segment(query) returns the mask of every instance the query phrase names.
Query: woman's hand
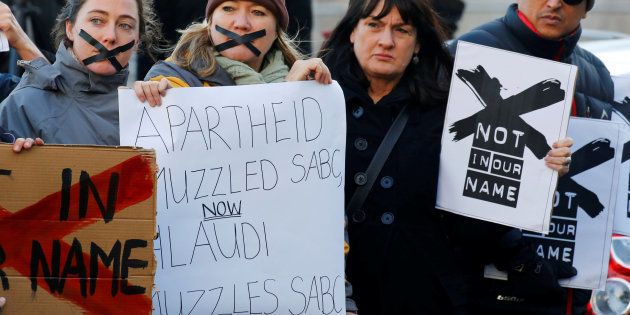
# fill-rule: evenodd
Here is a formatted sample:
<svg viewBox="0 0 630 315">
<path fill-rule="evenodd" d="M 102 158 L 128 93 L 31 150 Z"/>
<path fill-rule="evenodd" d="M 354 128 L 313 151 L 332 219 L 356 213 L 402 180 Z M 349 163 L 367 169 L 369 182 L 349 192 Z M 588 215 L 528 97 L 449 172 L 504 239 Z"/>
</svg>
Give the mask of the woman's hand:
<svg viewBox="0 0 630 315">
<path fill-rule="evenodd" d="M 15 49 L 21 59 L 29 61 L 40 57 L 44 57 L 40 50 L 36 46 L 29 38 L 27 34 L 23 30 L 18 23 L 9 6 L 4 3 L 0 2 L 0 30 L 4 33 L 7 38 L 9 45 Z"/>
<path fill-rule="evenodd" d="M 550 150 L 545 158 L 544 158 L 546 166 L 558 172 L 560 177 L 568 173 L 571 161 L 571 147 L 573 144 L 573 139 L 569 138 L 565 138 L 560 140 L 559 140 L 552 145 L 552 150 Z"/>
<path fill-rule="evenodd" d="M 12 149 L 15 153 L 19 153 L 20 152 L 24 149 L 25 150 L 30 150 L 34 145 L 39 146 L 44 145 L 44 141 L 40 138 L 34 138 L 36 139 L 28 138 L 18 138 L 14 143 Z"/>
<path fill-rule="evenodd" d="M 157 106 L 161 106 L 161 98 L 166 95 L 166 90 L 172 87 L 170 83 L 167 78 L 162 78 L 159 82 L 155 81 L 136 81 L 134 84 L 134 89 L 138 98 L 142 102 L 149 102 L 150 106 L 154 107 Z"/>
<path fill-rule="evenodd" d="M 315 80 L 323 84 L 328 84 L 332 83 L 332 79 L 331 74 L 328 68 L 320 58 L 312 58 L 307 60 L 299 60 L 294 63 L 289 72 L 286 78 L 286 81 L 298 81 Z"/>
</svg>

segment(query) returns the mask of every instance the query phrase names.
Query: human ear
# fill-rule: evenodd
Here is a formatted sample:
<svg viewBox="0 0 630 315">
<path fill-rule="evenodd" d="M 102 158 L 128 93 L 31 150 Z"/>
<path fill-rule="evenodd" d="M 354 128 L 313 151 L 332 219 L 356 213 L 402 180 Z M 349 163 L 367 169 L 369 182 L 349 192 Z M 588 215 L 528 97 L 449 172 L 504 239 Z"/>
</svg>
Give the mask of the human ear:
<svg viewBox="0 0 630 315">
<path fill-rule="evenodd" d="M 66 36 L 70 41 L 74 42 L 73 26 L 71 22 L 72 21 L 67 20 L 65 23 L 65 28 Z"/>
</svg>

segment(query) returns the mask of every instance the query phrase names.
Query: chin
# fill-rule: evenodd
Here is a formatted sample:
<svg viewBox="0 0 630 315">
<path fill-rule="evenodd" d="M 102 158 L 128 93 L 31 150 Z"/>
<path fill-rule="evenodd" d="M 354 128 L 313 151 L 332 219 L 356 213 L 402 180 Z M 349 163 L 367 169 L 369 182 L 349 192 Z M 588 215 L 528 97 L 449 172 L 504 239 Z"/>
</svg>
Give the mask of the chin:
<svg viewBox="0 0 630 315">
<path fill-rule="evenodd" d="M 238 47 L 237 46 L 238 50 L 233 48 L 229 50 L 224 51 L 220 53 L 222 56 L 238 62 L 247 63 L 251 61 L 256 58 L 253 53 L 246 48 Z"/>
<path fill-rule="evenodd" d="M 95 63 L 94 63 L 87 66 L 88 70 L 93 73 L 97 75 L 104 76 L 108 76 L 113 75 L 117 73 L 116 69 L 107 61 L 103 61 Z"/>
</svg>

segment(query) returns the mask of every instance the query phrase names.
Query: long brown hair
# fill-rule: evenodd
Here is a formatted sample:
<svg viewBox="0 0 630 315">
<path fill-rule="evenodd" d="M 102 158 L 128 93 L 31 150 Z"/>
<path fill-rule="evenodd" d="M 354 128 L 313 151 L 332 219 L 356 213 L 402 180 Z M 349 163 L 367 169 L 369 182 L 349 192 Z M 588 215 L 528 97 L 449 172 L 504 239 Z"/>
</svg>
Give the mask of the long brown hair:
<svg viewBox="0 0 630 315">
<path fill-rule="evenodd" d="M 155 13 L 152 0 L 135 0 L 138 8 L 139 24 L 140 47 L 147 51 L 150 57 L 154 58 L 155 54 L 163 51 L 163 38 L 160 24 Z M 76 19 L 79 11 L 88 0 L 67 0 L 56 19 L 56 23 L 52 31 L 53 41 L 57 47 L 62 41 L 67 48 L 73 45 L 72 41 L 67 37 L 66 30 L 66 21 L 70 21 L 72 24 L 76 23 Z"/>
<path fill-rule="evenodd" d="M 196 74 L 201 77 L 206 77 L 211 75 L 216 71 L 217 65 L 216 59 L 214 55 L 215 50 L 210 33 L 210 20 L 199 23 L 193 23 L 184 30 L 179 32 L 182 34 L 175 47 L 171 57 L 171 61 L 181 67 Z M 290 67 L 303 56 L 298 52 L 295 44 L 281 28 L 280 25 L 277 25 L 278 35 L 270 51 L 276 50 L 280 50 L 284 57 L 285 63 Z"/>
<path fill-rule="evenodd" d="M 410 78 L 410 89 L 420 102 L 433 104 L 437 101 L 442 101 L 447 97 L 450 77 L 453 65 L 452 58 L 445 45 L 446 36 L 445 30 L 438 16 L 434 11 L 430 3 L 426 0 L 351 0 L 347 12 L 333 31 L 329 39 L 324 43 L 320 56 L 331 70 L 334 79 L 338 79 L 344 76 L 362 83 L 363 86 L 368 87 L 369 83 L 356 58 L 350 38 L 351 34 L 361 19 L 369 17 L 381 1 L 384 3 L 382 11 L 373 18 L 379 19 L 385 17 L 394 7 L 398 9 L 404 22 L 413 25 L 416 29 L 417 41 L 420 45 L 421 49 L 418 55 L 419 63 L 410 63 L 405 71 L 405 75 Z"/>
</svg>

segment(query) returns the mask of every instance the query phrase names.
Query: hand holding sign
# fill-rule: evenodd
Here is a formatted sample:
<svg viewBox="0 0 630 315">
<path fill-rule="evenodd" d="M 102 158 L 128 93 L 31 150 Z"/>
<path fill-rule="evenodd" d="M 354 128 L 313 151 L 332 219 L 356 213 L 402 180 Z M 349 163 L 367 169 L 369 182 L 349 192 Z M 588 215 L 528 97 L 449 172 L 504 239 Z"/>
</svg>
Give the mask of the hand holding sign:
<svg viewBox="0 0 630 315">
<path fill-rule="evenodd" d="M 14 47 L 22 60 L 32 60 L 39 57 L 44 57 L 36 46 L 29 38 L 27 34 L 23 31 L 12 12 L 9 6 L 4 3 L 0 2 L 0 51 L 8 51 L 10 47 Z"/>
<path fill-rule="evenodd" d="M 571 148 L 573 144 L 573 139 L 569 138 L 560 139 L 552 145 L 552 149 L 548 152 L 546 157 L 544 159 L 546 166 L 558 172 L 560 177 L 569 172 L 569 168 L 571 161 Z"/>
<path fill-rule="evenodd" d="M 148 100 L 150 106 L 161 106 L 162 101 L 162 97 L 166 95 L 166 90 L 172 87 L 168 79 L 163 77 L 160 81 L 136 81 L 134 84 L 134 90 L 140 102 L 147 102 Z"/>
<path fill-rule="evenodd" d="M 20 138 L 16 139 L 13 145 L 12 150 L 16 153 L 18 153 L 22 151 L 22 149 L 26 150 L 30 150 L 33 146 L 39 146 L 44 145 L 44 141 L 40 138 L 34 138 L 36 139 L 28 138 Z"/>
</svg>

